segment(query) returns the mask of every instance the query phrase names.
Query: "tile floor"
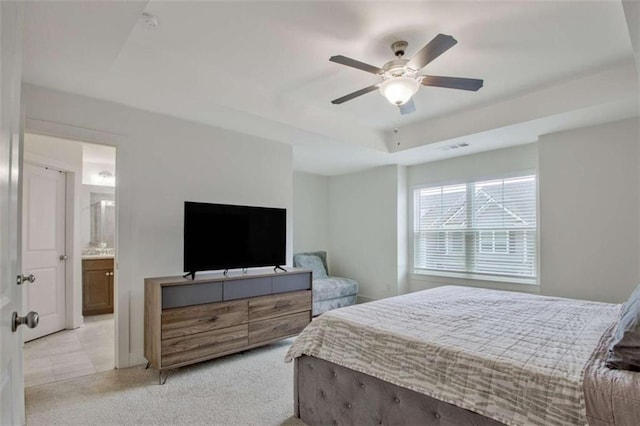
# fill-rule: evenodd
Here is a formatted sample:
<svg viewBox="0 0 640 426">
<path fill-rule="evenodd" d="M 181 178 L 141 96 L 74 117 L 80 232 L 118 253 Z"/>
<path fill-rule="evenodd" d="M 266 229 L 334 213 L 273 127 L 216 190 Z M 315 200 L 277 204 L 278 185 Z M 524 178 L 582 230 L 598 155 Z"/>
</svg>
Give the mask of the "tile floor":
<svg viewBox="0 0 640 426">
<path fill-rule="evenodd" d="M 96 373 L 114 368 L 114 323 L 113 314 L 89 316 L 84 318 L 84 326 L 77 329 L 61 331 L 26 343 L 24 347 L 24 363 L 25 387 L 29 387 Z"/>
</svg>

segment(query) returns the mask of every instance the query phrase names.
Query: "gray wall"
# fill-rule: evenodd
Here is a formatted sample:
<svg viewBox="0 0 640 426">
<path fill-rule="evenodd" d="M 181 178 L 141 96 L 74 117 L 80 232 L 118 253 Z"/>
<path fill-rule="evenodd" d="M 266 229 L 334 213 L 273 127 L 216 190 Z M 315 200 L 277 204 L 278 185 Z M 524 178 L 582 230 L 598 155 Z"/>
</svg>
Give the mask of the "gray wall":
<svg viewBox="0 0 640 426">
<path fill-rule="evenodd" d="M 295 172 L 293 178 L 293 253 L 321 250 L 329 251 L 329 177 L 301 172 Z"/>
<path fill-rule="evenodd" d="M 540 138 L 540 237 L 541 286 L 542 294 L 611 302 L 622 302 L 627 298 L 639 281 L 639 198 L 640 189 L 638 135 L 638 119 L 632 119 L 609 124 L 548 135 Z"/>
<path fill-rule="evenodd" d="M 406 167 L 387 166 L 356 173 L 330 177 L 298 172 L 294 173 L 294 252 L 318 250 L 328 250 L 330 274 L 357 279 L 360 284 L 359 300 L 366 301 L 408 292 L 407 257 L 407 198 Z"/>
<path fill-rule="evenodd" d="M 406 227 L 398 228 L 403 221 L 397 217 L 406 213 L 406 206 L 399 206 L 399 187 L 406 185 L 402 168 L 398 166 L 384 166 L 357 173 L 331 177 L 329 186 L 330 236 L 330 246 L 332 274 L 355 279 L 360 283 L 359 297 L 364 300 L 375 299 L 398 295 L 398 288 L 406 285 L 399 278 L 398 272 L 404 259 L 399 260 L 398 241 L 406 236 Z"/>
</svg>

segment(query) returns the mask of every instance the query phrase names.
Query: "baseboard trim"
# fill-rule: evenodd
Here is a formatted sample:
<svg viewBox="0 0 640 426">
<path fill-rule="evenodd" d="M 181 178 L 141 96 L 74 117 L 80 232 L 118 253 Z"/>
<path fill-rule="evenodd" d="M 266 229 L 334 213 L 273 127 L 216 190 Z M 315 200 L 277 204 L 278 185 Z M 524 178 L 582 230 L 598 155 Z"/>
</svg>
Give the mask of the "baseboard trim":
<svg viewBox="0 0 640 426">
<path fill-rule="evenodd" d="M 358 294 L 356 303 L 358 304 L 370 302 L 377 300 L 378 300 L 377 298 L 373 298 L 359 295 Z"/>
<path fill-rule="evenodd" d="M 146 358 L 144 357 L 143 352 L 130 352 L 129 355 L 129 365 L 126 367 L 132 367 L 140 365 L 145 365 L 147 362 Z"/>
</svg>

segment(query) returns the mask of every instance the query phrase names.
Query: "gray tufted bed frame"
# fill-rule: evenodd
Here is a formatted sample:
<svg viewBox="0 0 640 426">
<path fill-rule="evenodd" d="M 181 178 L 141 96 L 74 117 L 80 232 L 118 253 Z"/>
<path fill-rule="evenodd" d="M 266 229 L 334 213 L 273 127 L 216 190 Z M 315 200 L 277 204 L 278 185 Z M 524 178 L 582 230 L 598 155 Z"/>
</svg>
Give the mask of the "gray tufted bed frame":
<svg viewBox="0 0 640 426">
<path fill-rule="evenodd" d="M 489 426 L 504 425 L 499 422 L 481 415 L 411 390 L 318 358 L 307 356 L 302 356 L 294 360 L 294 414 L 309 426 L 322 425 L 429 425 L 452 426 L 456 425 Z"/>
<path fill-rule="evenodd" d="M 458 425 L 497 426 L 505 423 L 522 425 L 575 424 L 637 426 L 640 415 L 640 373 L 607 368 L 605 363 L 612 331 L 618 321 L 621 305 L 449 286 L 380 300 L 331 311 L 320 316 L 306 328 L 291 346 L 285 360 L 294 362 L 294 413 L 308 425 Z"/>
</svg>

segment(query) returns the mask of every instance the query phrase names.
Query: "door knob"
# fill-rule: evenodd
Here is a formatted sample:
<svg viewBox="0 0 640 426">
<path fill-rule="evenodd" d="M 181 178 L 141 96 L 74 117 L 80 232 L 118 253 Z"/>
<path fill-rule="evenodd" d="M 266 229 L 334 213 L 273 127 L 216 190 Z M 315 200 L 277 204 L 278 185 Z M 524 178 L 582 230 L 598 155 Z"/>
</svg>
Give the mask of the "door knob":
<svg viewBox="0 0 640 426">
<path fill-rule="evenodd" d="M 65 254 L 59 256 L 59 260 L 64 261 L 68 259 L 68 256 Z"/>
<path fill-rule="evenodd" d="M 32 283 L 35 282 L 36 278 L 33 274 L 31 274 L 27 276 L 23 275 L 18 275 L 17 278 L 17 284 L 20 285 L 24 282 L 28 282 Z"/>
<path fill-rule="evenodd" d="M 29 312 L 26 316 L 19 316 L 14 310 L 12 317 L 12 332 L 15 332 L 20 325 L 27 325 L 28 328 L 34 328 L 38 326 L 39 320 L 39 314 L 33 311 Z"/>
</svg>

